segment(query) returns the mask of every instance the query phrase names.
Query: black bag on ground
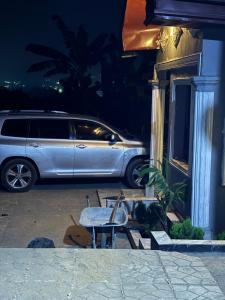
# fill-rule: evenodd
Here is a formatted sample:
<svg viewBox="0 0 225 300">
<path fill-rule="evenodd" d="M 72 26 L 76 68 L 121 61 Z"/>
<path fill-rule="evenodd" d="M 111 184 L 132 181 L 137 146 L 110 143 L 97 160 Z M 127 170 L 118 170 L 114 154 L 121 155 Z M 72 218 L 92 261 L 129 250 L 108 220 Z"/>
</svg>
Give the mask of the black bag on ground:
<svg viewBox="0 0 225 300">
<path fill-rule="evenodd" d="M 30 241 L 27 247 L 28 248 L 55 248 L 54 242 L 51 240 L 47 238 L 43 237 L 40 237 L 36 238 Z"/>
</svg>

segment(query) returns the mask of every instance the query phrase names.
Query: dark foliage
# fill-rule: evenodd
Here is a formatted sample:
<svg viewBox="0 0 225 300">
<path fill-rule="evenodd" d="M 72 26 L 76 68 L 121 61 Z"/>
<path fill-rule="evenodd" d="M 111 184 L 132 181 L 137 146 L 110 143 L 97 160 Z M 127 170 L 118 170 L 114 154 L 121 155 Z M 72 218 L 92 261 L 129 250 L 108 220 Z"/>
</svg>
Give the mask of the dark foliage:
<svg viewBox="0 0 225 300">
<path fill-rule="evenodd" d="M 199 240 L 203 239 L 204 235 L 204 231 L 199 227 L 196 227 L 192 226 L 191 221 L 190 219 L 186 219 L 181 223 L 173 224 L 171 230 L 170 229 L 170 234 L 171 238 L 176 239 L 190 239 Z"/>
<path fill-rule="evenodd" d="M 223 231 L 217 235 L 217 239 L 220 240 L 225 240 L 225 231 Z"/>
<path fill-rule="evenodd" d="M 87 114 L 99 117 L 107 121 L 116 127 L 127 130 L 135 135 L 149 140 L 151 108 L 151 89 L 147 82 L 152 77 L 155 53 L 149 52 L 140 52 L 128 58 L 123 57 L 122 45 L 120 40 L 114 35 L 99 34 L 93 41 L 89 41 L 89 36 L 87 31 L 81 26 L 74 31 L 70 30 L 61 18 L 57 14 L 52 18 L 62 35 L 66 51 L 62 52 L 45 45 L 35 44 L 29 44 L 26 48 L 26 50 L 37 55 L 47 58 L 30 66 L 27 71 L 30 73 L 35 72 L 43 72 L 43 76 L 47 78 L 53 76 L 59 80 L 65 91 L 60 95 L 53 95 L 44 101 L 40 100 L 30 106 L 41 109 L 46 106 L 50 109 L 62 110 L 74 113 Z M 93 75 L 101 73 L 101 82 L 93 79 Z"/>
<path fill-rule="evenodd" d="M 147 212 L 146 206 L 143 202 L 139 202 L 136 208 L 135 209 L 135 215 L 137 220 L 140 224 L 144 224 L 146 222 Z"/>
</svg>

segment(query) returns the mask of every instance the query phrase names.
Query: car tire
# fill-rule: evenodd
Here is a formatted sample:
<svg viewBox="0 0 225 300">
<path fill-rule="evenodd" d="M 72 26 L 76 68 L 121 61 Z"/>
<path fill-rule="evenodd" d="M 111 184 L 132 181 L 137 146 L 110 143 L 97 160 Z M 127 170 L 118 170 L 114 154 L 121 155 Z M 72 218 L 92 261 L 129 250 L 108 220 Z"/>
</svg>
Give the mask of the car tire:
<svg viewBox="0 0 225 300">
<path fill-rule="evenodd" d="M 1 182 L 3 186 L 7 191 L 12 192 L 25 192 L 31 189 L 31 188 L 35 183 L 37 179 L 37 172 L 33 164 L 27 160 L 25 159 L 13 159 L 9 161 L 3 166 L 3 167 L 1 171 Z"/>
<path fill-rule="evenodd" d="M 138 171 L 145 163 L 144 159 L 140 158 L 139 158 L 132 160 L 129 164 L 127 168 L 125 176 L 128 186 L 132 188 L 145 188 L 145 184 L 147 183 L 147 178 L 145 177 L 141 180 L 139 181 Z"/>
</svg>

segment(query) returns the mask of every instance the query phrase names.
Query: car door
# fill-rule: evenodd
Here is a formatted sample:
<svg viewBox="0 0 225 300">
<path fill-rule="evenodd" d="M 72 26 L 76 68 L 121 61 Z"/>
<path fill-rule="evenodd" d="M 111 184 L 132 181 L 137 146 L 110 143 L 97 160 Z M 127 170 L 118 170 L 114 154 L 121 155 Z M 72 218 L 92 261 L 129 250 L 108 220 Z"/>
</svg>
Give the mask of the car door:
<svg viewBox="0 0 225 300">
<path fill-rule="evenodd" d="M 27 142 L 27 156 L 34 160 L 37 165 L 40 172 L 41 177 L 73 176 L 74 158 L 74 140 L 72 136 L 71 125 L 70 120 L 66 119 L 48 118 L 34 118 L 30 120 L 30 125 L 29 136 Z"/>
<path fill-rule="evenodd" d="M 113 132 L 107 127 L 99 123 L 94 121 L 84 120 L 74 120 L 75 136 L 75 150 L 74 173 L 75 176 L 105 176 L 120 176 L 123 164 L 124 154 L 124 150 L 123 143 L 119 137 L 113 141 L 111 139 Z"/>
</svg>

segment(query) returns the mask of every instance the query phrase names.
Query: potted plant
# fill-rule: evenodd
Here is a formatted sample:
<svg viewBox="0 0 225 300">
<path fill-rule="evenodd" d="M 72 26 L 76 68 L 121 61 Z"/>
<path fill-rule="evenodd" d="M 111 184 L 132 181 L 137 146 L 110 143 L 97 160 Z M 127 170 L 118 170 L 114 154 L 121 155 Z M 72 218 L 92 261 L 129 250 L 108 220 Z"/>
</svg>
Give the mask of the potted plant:
<svg viewBox="0 0 225 300">
<path fill-rule="evenodd" d="M 183 202 L 185 194 L 185 190 L 186 184 L 183 182 L 172 184 L 168 183 L 168 163 L 169 162 L 165 161 L 165 171 L 163 174 L 163 168 L 162 164 L 158 161 L 156 165 L 151 163 L 148 165 L 144 165 L 139 172 L 139 176 L 142 177 L 149 175 L 149 179 L 147 183 L 147 187 L 154 187 L 154 191 L 155 197 L 159 200 L 155 206 L 154 212 L 158 217 L 165 231 L 168 232 L 167 216 L 167 212 L 172 208 L 174 201 L 181 201 Z"/>
</svg>

